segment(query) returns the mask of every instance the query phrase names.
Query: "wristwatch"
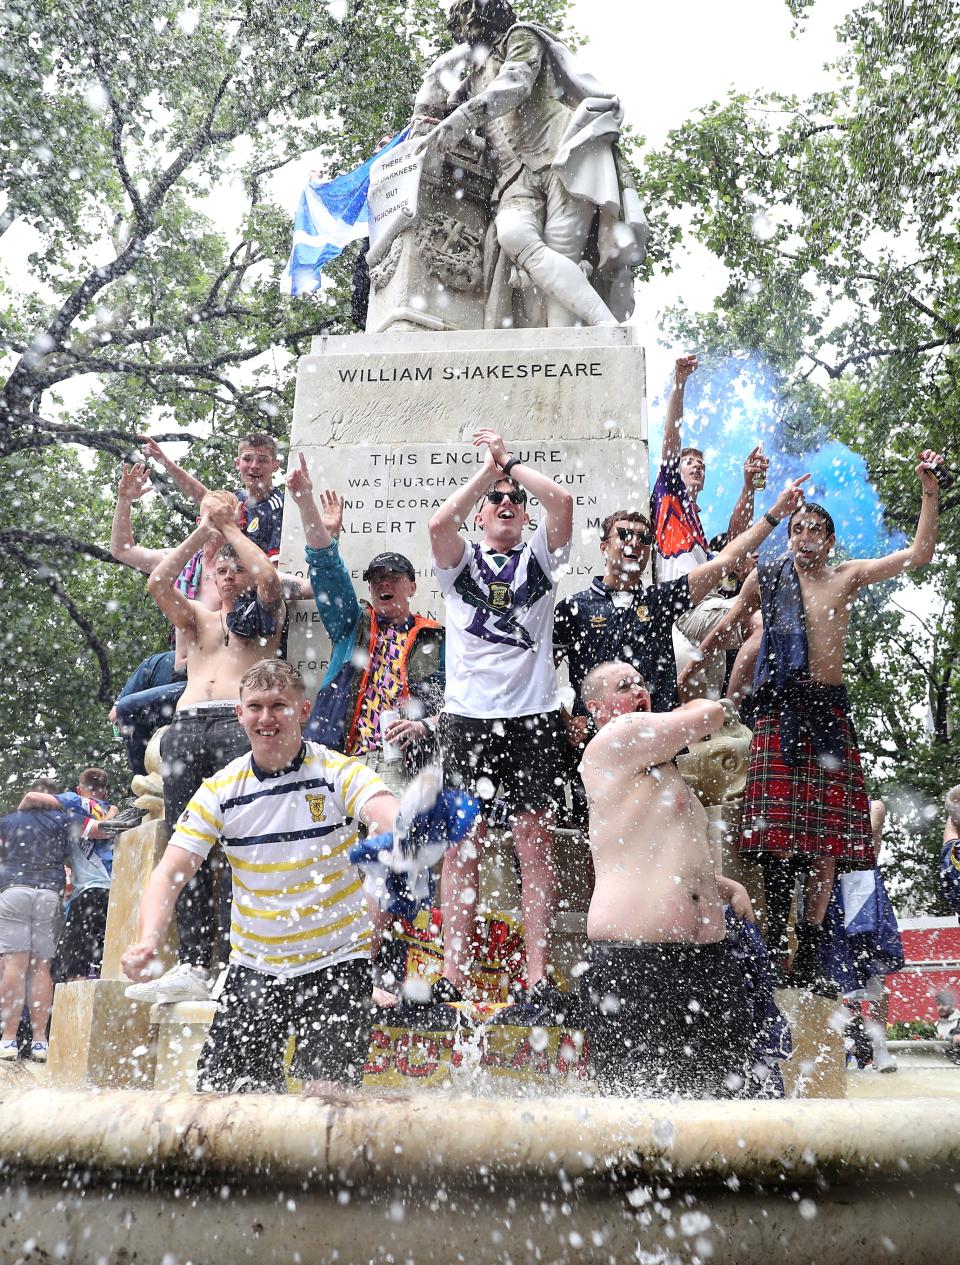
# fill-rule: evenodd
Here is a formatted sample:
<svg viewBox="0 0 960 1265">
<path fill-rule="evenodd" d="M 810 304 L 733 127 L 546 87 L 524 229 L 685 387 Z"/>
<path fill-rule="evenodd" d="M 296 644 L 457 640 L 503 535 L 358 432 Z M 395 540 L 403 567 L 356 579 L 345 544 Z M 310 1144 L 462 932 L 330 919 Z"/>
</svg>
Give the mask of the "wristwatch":
<svg viewBox="0 0 960 1265">
<path fill-rule="evenodd" d="M 515 465 L 522 464 L 519 458 L 515 457 L 510 457 L 501 468 L 504 477 L 511 477 L 510 472 Z"/>
<path fill-rule="evenodd" d="M 776 518 L 768 512 L 765 512 L 762 517 L 774 528 L 779 526 L 782 520 Z"/>
</svg>

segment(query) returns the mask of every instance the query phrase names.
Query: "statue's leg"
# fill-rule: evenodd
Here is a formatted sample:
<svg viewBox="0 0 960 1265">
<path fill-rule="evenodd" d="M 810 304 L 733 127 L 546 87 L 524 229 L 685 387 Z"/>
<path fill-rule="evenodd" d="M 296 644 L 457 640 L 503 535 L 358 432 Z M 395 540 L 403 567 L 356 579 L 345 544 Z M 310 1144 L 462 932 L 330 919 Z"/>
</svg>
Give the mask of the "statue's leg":
<svg viewBox="0 0 960 1265">
<path fill-rule="evenodd" d="M 521 196 L 506 197 L 496 218 L 496 229 L 500 246 L 518 266 L 526 272 L 547 298 L 548 325 L 572 325 L 577 320 L 587 325 L 617 324 L 614 316 L 593 289 L 579 266 L 579 262 L 593 216 L 593 207 L 563 194 L 570 206 L 568 215 L 560 216 L 558 203 L 556 227 L 550 229 L 551 238 L 559 241 L 576 256 L 576 260 L 549 246 L 545 240 L 549 225 L 550 206 L 545 196 L 534 197 L 527 188 Z"/>
<path fill-rule="evenodd" d="M 595 314 L 590 324 L 617 324 L 616 318 L 599 296 L 580 267 L 581 261 L 585 258 L 590 232 L 596 211 L 594 204 L 571 196 L 556 175 L 549 171 L 542 174 L 546 195 L 546 205 L 543 241 L 548 250 L 576 265 L 590 310 Z M 547 296 L 547 322 L 550 327 L 574 325 L 578 314 L 556 298 Z"/>
</svg>

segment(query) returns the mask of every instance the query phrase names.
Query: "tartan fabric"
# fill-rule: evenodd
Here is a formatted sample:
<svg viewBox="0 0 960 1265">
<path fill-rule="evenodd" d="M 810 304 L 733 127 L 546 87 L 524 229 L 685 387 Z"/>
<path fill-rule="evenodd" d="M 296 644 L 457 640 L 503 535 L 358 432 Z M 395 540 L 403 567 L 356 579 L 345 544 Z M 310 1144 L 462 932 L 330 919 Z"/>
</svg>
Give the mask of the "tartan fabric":
<svg viewBox="0 0 960 1265">
<path fill-rule="evenodd" d="M 817 759 L 809 735 L 801 730 L 797 764 L 786 766 L 781 755 L 779 714 L 764 714 L 757 718 L 751 748 L 739 847 L 741 853 L 764 853 L 784 856 L 803 855 L 832 857 L 868 868 L 875 865 L 868 800 L 854 727 L 842 708 L 835 709 L 846 753 L 838 768 L 828 757 Z"/>
</svg>

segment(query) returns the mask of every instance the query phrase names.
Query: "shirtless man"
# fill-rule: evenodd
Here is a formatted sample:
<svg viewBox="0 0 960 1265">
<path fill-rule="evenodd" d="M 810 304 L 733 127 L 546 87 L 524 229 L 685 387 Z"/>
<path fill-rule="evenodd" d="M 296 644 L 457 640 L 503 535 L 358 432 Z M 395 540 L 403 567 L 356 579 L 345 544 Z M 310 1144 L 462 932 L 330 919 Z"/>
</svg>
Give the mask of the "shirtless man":
<svg viewBox="0 0 960 1265">
<path fill-rule="evenodd" d="M 278 574 L 267 556 L 235 523 L 237 503 L 232 493 L 209 492 L 202 499 L 200 523 L 187 538 L 163 558 L 150 577 L 149 588 L 158 606 L 182 636 L 186 651 L 187 685 L 177 705 L 175 719 L 161 740 L 165 819 L 171 834 L 199 783 L 250 748 L 236 715 L 240 678 L 254 663 L 277 656 L 286 616 Z M 139 987 L 138 1000 L 173 1001 L 206 998 L 213 929 L 213 883 L 210 867 L 202 867 L 184 889 L 177 902 L 177 924 L 180 937 L 180 964 L 160 979 Z M 214 576 L 221 606 L 213 612 L 200 601 L 188 599 L 175 585 L 184 563 L 217 534 L 224 542 L 215 558 Z"/>
<path fill-rule="evenodd" d="M 806 875 L 802 920 L 797 927 L 798 951 L 793 963 L 792 984 L 836 995 L 816 969 L 822 926 L 838 866 L 844 869 L 872 868 L 876 864 L 866 789 L 842 674 L 850 612 L 860 590 L 931 562 L 937 538 L 939 486 L 934 471 L 942 459 L 933 450 L 923 451 L 917 471 L 922 490 L 920 519 L 911 545 L 877 559 L 854 559 L 832 566 L 828 560 L 836 539 L 832 516 L 820 505 L 808 504 L 789 516 L 787 556 L 761 562 L 718 627 L 714 644 L 722 644 L 725 631 L 762 606 L 765 634 L 756 670 L 754 734 L 742 822 L 740 854 L 760 862 L 764 873 L 767 943 L 774 961 L 784 956 L 786 923 L 796 876 Z"/>
<path fill-rule="evenodd" d="M 709 846 L 706 813 L 672 761 L 687 746 L 721 729 L 726 715 L 721 703 L 698 699 L 667 713 L 651 713 L 650 694 L 635 667 L 615 661 L 590 670 L 581 691 L 598 729 L 580 765 L 590 807 L 590 846 L 597 878 L 586 922 L 592 962 L 583 986 L 591 1054 L 597 1085 L 606 1090 L 637 1089 L 645 1094 L 711 1096 L 733 1093 L 741 1086 L 752 1046 L 752 1021 L 739 966 L 725 938 L 724 901 L 732 903 L 735 913 L 753 919 L 748 898 L 742 886 L 716 873 Z"/>
</svg>

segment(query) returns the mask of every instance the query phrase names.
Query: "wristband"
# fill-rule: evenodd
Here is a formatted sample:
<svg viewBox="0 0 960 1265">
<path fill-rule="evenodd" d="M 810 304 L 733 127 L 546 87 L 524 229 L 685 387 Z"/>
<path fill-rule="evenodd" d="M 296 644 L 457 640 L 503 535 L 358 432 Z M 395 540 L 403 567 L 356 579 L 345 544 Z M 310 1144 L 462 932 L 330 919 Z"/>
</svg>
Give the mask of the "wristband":
<svg viewBox="0 0 960 1265">
<path fill-rule="evenodd" d="M 504 477 L 511 477 L 510 472 L 515 465 L 522 464 L 519 458 L 515 457 L 511 457 L 501 468 Z"/>
<path fill-rule="evenodd" d="M 762 517 L 773 527 L 775 528 L 779 526 L 782 520 L 776 518 L 768 512 L 765 512 Z"/>
</svg>

